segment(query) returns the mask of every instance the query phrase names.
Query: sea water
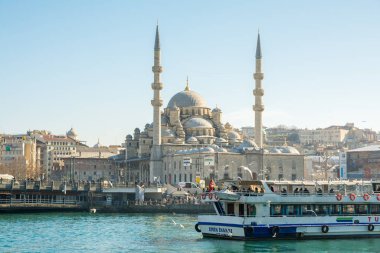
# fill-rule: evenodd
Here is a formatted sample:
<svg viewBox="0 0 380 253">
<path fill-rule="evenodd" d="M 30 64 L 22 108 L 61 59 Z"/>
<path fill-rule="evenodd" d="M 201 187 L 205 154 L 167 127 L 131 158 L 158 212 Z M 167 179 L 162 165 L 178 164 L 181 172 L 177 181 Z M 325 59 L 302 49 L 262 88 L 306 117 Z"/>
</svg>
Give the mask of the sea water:
<svg viewBox="0 0 380 253">
<path fill-rule="evenodd" d="M 104 214 L 98 213 L 94 214 L 86 213 L 36 213 L 32 214 L 0 214 L 0 252 L 174 252 L 179 253 L 202 252 L 208 253 L 219 252 L 380 252 L 380 239 L 321 240 L 299 241 L 239 241 L 203 238 L 201 234 L 196 232 L 194 228 L 197 219 L 196 215 L 170 214 Z"/>
</svg>

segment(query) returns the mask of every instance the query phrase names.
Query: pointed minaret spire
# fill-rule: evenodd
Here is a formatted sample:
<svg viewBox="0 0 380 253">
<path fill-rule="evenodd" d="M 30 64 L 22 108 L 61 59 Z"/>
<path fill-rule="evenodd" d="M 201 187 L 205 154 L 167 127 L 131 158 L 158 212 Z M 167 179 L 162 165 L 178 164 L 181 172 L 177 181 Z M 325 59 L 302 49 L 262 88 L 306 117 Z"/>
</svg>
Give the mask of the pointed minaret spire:
<svg viewBox="0 0 380 253">
<path fill-rule="evenodd" d="M 187 75 L 186 88 L 185 86 L 185 91 L 189 91 L 190 90 L 189 87 L 189 80 Z"/>
<path fill-rule="evenodd" d="M 157 22 L 156 31 L 155 40 L 155 44 L 154 49 L 156 50 L 160 50 L 160 46 L 159 33 L 158 24 Z"/>
<path fill-rule="evenodd" d="M 262 98 L 264 94 L 264 91 L 262 87 L 262 81 L 264 77 L 261 66 L 262 64 L 262 56 L 260 42 L 260 34 L 258 33 L 257 45 L 256 52 L 256 70 L 254 74 L 255 85 L 255 89 L 253 90 L 253 94 L 255 98 L 255 104 L 253 107 L 253 109 L 255 113 L 255 141 L 259 148 L 263 148 L 263 131 L 262 129 L 263 125 L 262 114 L 264 110 L 264 106 L 263 103 Z"/>
<path fill-rule="evenodd" d="M 256 53 L 256 59 L 262 59 L 262 55 L 260 41 L 260 33 L 258 32 L 257 42 Z"/>
<path fill-rule="evenodd" d="M 154 64 L 152 69 L 154 76 L 154 80 L 151 86 L 153 93 L 153 98 L 151 101 L 153 108 L 153 141 L 151 150 L 150 163 L 150 181 L 153 182 L 155 178 L 162 178 L 162 164 L 161 129 L 161 111 L 160 109 L 163 103 L 160 92 L 163 88 L 163 84 L 161 83 L 160 76 L 162 69 L 160 62 L 161 61 L 159 35 L 158 24 L 156 30 L 154 50 Z"/>
</svg>

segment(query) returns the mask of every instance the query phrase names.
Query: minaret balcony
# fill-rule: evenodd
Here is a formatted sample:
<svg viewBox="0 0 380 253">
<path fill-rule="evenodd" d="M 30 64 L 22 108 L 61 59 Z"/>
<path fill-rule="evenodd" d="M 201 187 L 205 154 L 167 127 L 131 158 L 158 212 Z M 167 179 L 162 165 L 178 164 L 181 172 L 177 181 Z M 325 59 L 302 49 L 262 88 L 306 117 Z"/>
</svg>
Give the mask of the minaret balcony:
<svg viewBox="0 0 380 253">
<path fill-rule="evenodd" d="M 254 73 L 254 79 L 257 80 L 263 80 L 264 78 L 264 74 L 262 73 Z"/>
<path fill-rule="evenodd" d="M 153 72 L 156 73 L 161 73 L 163 70 L 162 66 L 153 66 L 152 69 Z"/>
<path fill-rule="evenodd" d="M 261 88 L 257 88 L 253 90 L 253 95 L 256 96 L 263 96 L 264 94 L 264 90 Z"/>
<path fill-rule="evenodd" d="M 254 111 L 258 111 L 259 112 L 264 111 L 264 105 L 254 105 L 253 108 Z"/>
<path fill-rule="evenodd" d="M 154 100 L 151 100 L 151 105 L 155 107 L 156 106 L 160 107 L 161 106 L 163 105 L 163 100 L 159 99 L 159 100 L 152 99 Z"/>
<path fill-rule="evenodd" d="M 161 83 L 152 83 L 151 86 L 153 90 L 162 90 L 163 88 L 163 84 Z"/>
</svg>

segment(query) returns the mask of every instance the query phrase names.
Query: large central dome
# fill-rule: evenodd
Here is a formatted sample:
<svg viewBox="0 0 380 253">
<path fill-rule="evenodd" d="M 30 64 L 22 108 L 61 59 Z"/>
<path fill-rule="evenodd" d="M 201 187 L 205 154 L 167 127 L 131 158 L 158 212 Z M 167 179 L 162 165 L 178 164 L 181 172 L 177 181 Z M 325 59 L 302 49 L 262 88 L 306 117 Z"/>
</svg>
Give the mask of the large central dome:
<svg viewBox="0 0 380 253">
<path fill-rule="evenodd" d="M 173 108 L 176 106 L 181 108 L 184 107 L 207 107 L 206 101 L 203 98 L 199 93 L 187 89 L 185 90 L 180 92 L 173 96 L 170 100 L 167 107 L 169 108 Z"/>
</svg>

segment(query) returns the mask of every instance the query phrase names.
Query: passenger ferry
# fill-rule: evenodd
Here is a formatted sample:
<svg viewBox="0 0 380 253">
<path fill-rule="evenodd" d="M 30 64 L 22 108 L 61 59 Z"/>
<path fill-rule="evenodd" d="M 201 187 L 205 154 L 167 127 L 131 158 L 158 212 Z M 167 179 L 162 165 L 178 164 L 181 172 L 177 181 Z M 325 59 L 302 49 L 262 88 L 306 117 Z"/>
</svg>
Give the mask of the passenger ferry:
<svg viewBox="0 0 380 253">
<path fill-rule="evenodd" d="M 206 215 L 199 215 L 195 229 L 205 237 L 213 237 L 229 239 L 250 240 L 281 239 L 317 239 L 340 238 L 380 237 L 380 183 L 368 181 L 268 181 L 242 181 L 231 184 L 226 190 L 206 192 L 201 195 L 202 202 L 211 202 L 214 207 L 216 214 Z"/>
</svg>

